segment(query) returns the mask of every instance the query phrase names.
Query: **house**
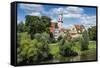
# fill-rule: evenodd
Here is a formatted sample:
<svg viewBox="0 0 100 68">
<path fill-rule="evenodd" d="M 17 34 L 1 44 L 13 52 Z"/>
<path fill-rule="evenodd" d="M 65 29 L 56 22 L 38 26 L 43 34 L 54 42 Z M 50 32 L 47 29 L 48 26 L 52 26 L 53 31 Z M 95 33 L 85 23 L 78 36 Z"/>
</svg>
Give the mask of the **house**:
<svg viewBox="0 0 100 68">
<path fill-rule="evenodd" d="M 82 33 L 85 29 L 86 28 L 82 25 L 74 25 L 70 28 L 69 32 L 72 38 L 80 37 L 82 34 Z"/>
</svg>

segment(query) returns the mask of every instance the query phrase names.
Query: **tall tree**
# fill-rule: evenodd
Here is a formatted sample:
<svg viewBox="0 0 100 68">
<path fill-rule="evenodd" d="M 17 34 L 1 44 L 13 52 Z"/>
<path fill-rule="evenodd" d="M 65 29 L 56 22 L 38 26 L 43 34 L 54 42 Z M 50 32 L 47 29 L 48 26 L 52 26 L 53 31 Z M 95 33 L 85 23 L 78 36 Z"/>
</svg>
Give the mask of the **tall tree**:
<svg viewBox="0 0 100 68">
<path fill-rule="evenodd" d="M 82 51 L 87 50 L 88 50 L 89 40 L 89 36 L 87 30 L 84 30 L 83 34 L 82 32 L 81 44 L 81 49 Z"/>
<path fill-rule="evenodd" d="M 47 32 L 49 31 L 50 24 L 51 20 L 50 18 L 46 16 L 43 16 L 41 17 L 42 27 L 43 25 L 42 29 Z"/>
<path fill-rule="evenodd" d="M 94 26 L 88 29 L 89 37 L 90 40 L 96 40 L 96 26 Z"/>
<path fill-rule="evenodd" d="M 40 17 L 36 16 L 31 16 L 27 15 L 26 18 L 26 22 L 25 20 L 26 24 L 27 28 L 28 26 L 28 32 L 31 36 L 32 40 L 34 37 L 35 32 L 36 33 L 41 33 L 50 31 L 49 30 L 50 19 L 51 20 L 49 17 L 44 16 Z"/>
<path fill-rule="evenodd" d="M 25 23 L 21 22 L 17 24 L 17 31 L 20 32 L 24 32 L 24 24 Z"/>
</svg>

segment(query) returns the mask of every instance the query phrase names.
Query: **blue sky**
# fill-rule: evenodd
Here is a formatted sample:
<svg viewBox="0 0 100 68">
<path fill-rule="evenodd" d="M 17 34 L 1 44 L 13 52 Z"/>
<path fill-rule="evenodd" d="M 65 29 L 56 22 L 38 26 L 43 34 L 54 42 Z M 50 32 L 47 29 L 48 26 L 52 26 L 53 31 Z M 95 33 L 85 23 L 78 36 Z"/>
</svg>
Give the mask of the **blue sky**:
<svg viewBox="0 0 100 68">
<path fill-rule="evenodd" d="M 62 9 L 63 15 L 63 27 L 66 28 L 75 24 L 82 24 L 80 23 L 88 25 L 87 24 L 97 25 L 96 24 L 96 8 L 90 7 L 83 7 L 69 6 L 61 6 L 51 5 L 47 5 L 33 4 L 29 4 L 19 3 L 17 6 L 17 22 L 20 23 L 21 21 L 25 22 L 25 17 L 26 15 L 41 16 L 39 17 L 43 16 L 47 16 L 51 18 L 52 20 L 52 22 L 57 22 L 58 16 L 58 12 L 59 14 Z"/>
</svg>

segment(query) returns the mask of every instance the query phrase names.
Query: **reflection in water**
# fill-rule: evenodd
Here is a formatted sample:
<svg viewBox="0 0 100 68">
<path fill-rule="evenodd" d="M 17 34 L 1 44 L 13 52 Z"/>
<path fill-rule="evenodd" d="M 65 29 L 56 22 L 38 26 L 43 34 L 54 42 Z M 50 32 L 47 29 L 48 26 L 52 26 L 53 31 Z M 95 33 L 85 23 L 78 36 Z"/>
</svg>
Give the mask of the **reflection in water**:
<svg viewBox="0 0 100 68">
<path fill-rule="evenodd" d="M 58 62 L 66 62 L 79 61 L 85 61 L 92 60 L 96 60 L 96 49 L 90 49 L 92 50 L 82 51 L 81 54 L 80 52 L 78 56 L 74 57 L 67 57 L 59 56 L 59 57 L 49 61 L 41 62 L 44 63 L 51 63 L 55 62 L 53 63 Z"/>
<path fill-rule="evenodd" d="M 80 59 L 83 61 L 90 60 L 96 60 L 96 49 L 91 49 L 93 50 L 90 50 L 82 52 Z"/>
</svg>

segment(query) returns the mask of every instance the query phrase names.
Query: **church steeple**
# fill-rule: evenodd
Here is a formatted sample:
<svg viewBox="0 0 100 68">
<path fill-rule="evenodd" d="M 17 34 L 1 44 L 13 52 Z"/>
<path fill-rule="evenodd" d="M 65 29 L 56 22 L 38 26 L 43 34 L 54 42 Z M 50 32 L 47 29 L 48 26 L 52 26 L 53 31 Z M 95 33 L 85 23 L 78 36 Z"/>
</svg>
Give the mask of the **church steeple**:
<svg viewBox="0 0 100 68">
<path fill-rule="evenodd" d="M 60 31 L 62 29 L 63 17 L 63 10 L 60 10 L 58 16 L 58 27 Z"/>
</svg>

